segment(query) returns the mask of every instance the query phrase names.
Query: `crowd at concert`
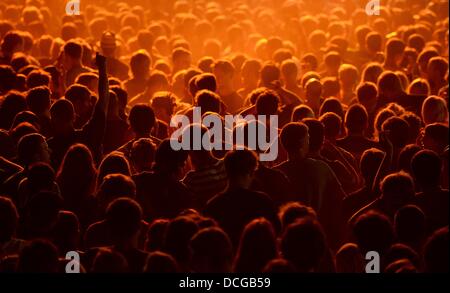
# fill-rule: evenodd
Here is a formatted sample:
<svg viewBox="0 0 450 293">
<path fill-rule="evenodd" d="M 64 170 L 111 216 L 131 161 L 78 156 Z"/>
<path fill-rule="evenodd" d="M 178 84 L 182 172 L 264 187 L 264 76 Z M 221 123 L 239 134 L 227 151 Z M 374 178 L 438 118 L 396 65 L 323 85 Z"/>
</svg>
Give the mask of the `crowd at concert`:
<svg viewBox="0 0 450 293">
<path fill-rule="evenodd" d="M 0 4 L 0 272 L 66 272 L 66 252 L 77 251 L 82 273 L 138 273 L 207 272 L 270 273 L 311 272 L 365 273 L 367 252 L 376 252 L 380 258 L 380 273 L 448 272 L 449 156 L 448 65 L 449 31 L 448 0 L 385 0 L 374 15 L 366 14 L 366 0 L 126 0 L 81 1 L 80 15 L 66 15 L 64 0 L 3 0 Z M 205 149 L 175 150 L 171 143 L 175 129 L 170 123 L 175 114 L 192 118 L 194 107 L 200 107 L 202 115 L 214 115 L 222 120 L 225 115 L 277 115 L 278 156 L 273 162 L 258 159 L 268 149 L 252 148 L 248 140 L 230 150 Z M 272 125 L 269 119 L 243 122 L 228 131 L 235 133 L 239 127 L 248 132 L 251 126 L 268 131 Z M 184 131 L 196 129 L 212 140 L 209 126 L 192 123 Z"/>
</svg>

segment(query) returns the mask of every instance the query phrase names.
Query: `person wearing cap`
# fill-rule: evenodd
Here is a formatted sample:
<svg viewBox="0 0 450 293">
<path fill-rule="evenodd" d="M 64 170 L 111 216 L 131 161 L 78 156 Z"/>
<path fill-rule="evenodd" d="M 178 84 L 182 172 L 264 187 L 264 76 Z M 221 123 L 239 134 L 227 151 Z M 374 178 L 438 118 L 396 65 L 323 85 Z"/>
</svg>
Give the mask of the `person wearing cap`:
<svg viewBox="0 0 450 293">
<path fill-rule="evenodd" d="M 114 33 L 109 31 L 105 31 L 102 35 L 100 42 L 100 47 L 103 55 L 107 58 L 108 66 L 108 74 L 114 77 L 118 78 L 123 81 L 128 79 L 129 75 L 128 74 L 129 69 L 128 65 L 121 61 L 116 57 L 117 51 L 118 46 L 119 48 L 119 43 Z"/>
</svg>

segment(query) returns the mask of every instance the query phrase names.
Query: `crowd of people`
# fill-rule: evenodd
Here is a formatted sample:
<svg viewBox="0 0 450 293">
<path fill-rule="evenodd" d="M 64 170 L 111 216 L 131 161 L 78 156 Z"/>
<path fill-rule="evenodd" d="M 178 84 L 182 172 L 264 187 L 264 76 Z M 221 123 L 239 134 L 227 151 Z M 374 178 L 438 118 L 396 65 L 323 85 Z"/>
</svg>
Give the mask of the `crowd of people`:
<svg viewBox="0 0 450 293">
<path fill-rule="evenodd" d="M 175 0 L 81 1 L 80 15 L 65 15 L 65 0 L 5 0 L 0 3 L 0 272 L 65 272 L 67 251 L 79 253 L 81 271 L 90 273 L 133 272 L 274 272 L 365 273 L 367 252 L 376 252 L 380 257 L 381 273 L 448 272 L 449 155 L 448 66 L 449 29 L 448 0 L 385 0 L 376 15 L 365 13 L 367 1 L 287 0 Z M 273 161 L 258 160 L 265 148 L 252 148 L 248 140 L 230 150 L 174 150 L 170 119 L 178 114 L 192 119 L 193 107 L 200 107 L 202 115 L 278 115 L 278 158 Z M 274 126 L 269 121 L 247 121 L 223 131 L 249 130 L 252 125 L 264 131 Z M 210 126 L 192 123 L 184 131 L 196 129 L 212 140 Z"/>
</svg>

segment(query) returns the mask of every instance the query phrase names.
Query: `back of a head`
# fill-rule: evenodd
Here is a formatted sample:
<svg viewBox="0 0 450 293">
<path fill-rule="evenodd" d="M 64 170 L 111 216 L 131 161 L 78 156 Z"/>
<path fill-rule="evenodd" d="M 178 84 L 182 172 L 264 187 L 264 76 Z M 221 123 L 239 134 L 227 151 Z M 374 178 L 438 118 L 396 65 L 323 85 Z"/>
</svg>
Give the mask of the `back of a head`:
<svg viewBox="0 0 450 293">
<path fill-rule="evenodd" d="M 448 137 L 449 126 L 445 124 L 441 123 L 433 123 L 427 125 L 424 129 L 423 146 L 427 149 L 431 149 L 440 154 L 449 144 L 449 135 Z"/>
<path fill-rule="evenodd" d="M 392 143 L 394 148 L 402 149 L 408 142 L 409 138 L 409 126 L 407 122 L 403 119 L 397 116 L 393 116 L 384 121 L 382 125 L 382 130 L 386 132 L 387 136 Z"/>
<path fill-rule="evenodd" d="M 437 96 L 430 96 L 422 103 L 422 116 L 423 122 L 427 125 L 433 123 L 447 123 L 449 114 L 446 101 L 442 98 Z"/>
<path fill-rule="evenodd" d="M 221 111 L 221 101 L 220 96 L 219 96 L 215 93 L 209 90 L 199 90 L 195 96 L 196 106 L 201 107 L 201 113 L 210 112 L 220 113 Z"/>
<path fill-rule="evenodd" d="M 246 225 L 242 233 L 234 266 L 234 272 L 260 272 L 267 262 L 276 257 L 277 253 L 277 246 L 274 229 L 271 223 L 267 220 L 263 218 L 255 219 Z"/>
<path fill-rule="evenodd" d="M 448 226 L 436 231 L 429 237 L 424 247 L 423 254 L 425 264 L 425 268 L 426 272 L 431 273 L 449 273 L 449 253 L 448 249 L 449 241 L 449 230 Z"/>
<path fill-rule="evenodd" d="M 415 192 L 414 185 L 413 181 L 410 175 L 404 172 L 400 171 L 401 172 L 393 173 L 388 175 L 381 181 L 380 185 L 383 199 L 385 199 L 396 205 L 402 205 L 414 197 Z"/>
<path fill-rule="evenodd" d="M 92 273 L 125 273 L 129 271 L 128 264 L 126 258 L 119 252 L 113 249 L 109 248 L 100 248 L 94 258 L 91 270 Z"/>
<path fill-rule="evenodd" d="M 32 133 L 24 136 L 20 139 L 18 143 L 17 150 L 18 159 L 22 164 L 27 165 L 33 162 L 37 161 L 41 161 L 43 159 L 47 159 L 42 157 L 43 152 L 45 147 L 46 147 L 46 143 L 45 138 L 41 135 L 37 133 Z"/>
<path fill-rule="evenodd" d="M 408 94 L 415 95 L 421 95 L 428 96 L 430 93 L 430 85 L 428 81 L 426 79 L 422 78 L 417 78 L 411 82 L 408 88 Z"/>
<path fill-rule="evenodd" d="M 230 151 L 225 155 L 224 162 L 227 175 L 229 179 L 242 177 L 243 176 L 247 176 L 252 174 L 256 169 L 258 165 L 258 159 L 255 152 L 247 149 L 241 150 L 234 150 Z"/>
<path fill-rule="evenodd" d="M 115 199 L 121 197 L 135 198 L 136 188 L 135 184 L 130 177 L 122 174 L 110 174 L 105 176 L 102 183 L 101 183 L 99 192 L 97 198 L 106 206 Z"/>
<path fill-rule="evenodd" d="M 300 272 L 308 272 L 317 268 L 317 267 L 325 255 L 327 247 L 324 233 L 320 225 L 317 221 L 309 219 L 302 219 L 288 226 L 282 236 L 281 245 L 281 252 L 284 258 L 292 262 Z"/>
<path fill-rule="evenodd" d="M 132 107 L 130 111 L 129 118 L 130 125 L 134 132 L 138 134 L 146 134 L 150 133 L 156 122 L 155 115 L 153 109 L 149 105 L 145 104 L 137 104 Z"/>
<path fill-rule="evenodd" d="M 319 116 L 321 116 L 326 113 L 328 112 L 332 112 L 337 114 L 342 119 L 344 118 L 344 114 L 343 107 L 339 99 L 332 97 L 325 99 L 322 104 L 319 111 Z"/>
<path fill-rule="evenodd" d="M 353 224 L 352 231 L 358 246 L 363 254 L 364 255 L 369 251 L 376 251 L 382 255 L 387 251 L 394 241 L 394 233 L 392 225 L 389 219 L 383 214 L 373 211 L 369 211 L 359 216 Z"/>
<path fill-rule="evenodd" d="M 140 50 L 135 53 L 132 56 L 130 60 L 130 68 L 134 77 L 137 78 L 143 77 L 145 76 L 149 73 L 149 69 L 151 65 L 151 58 L 149 54 L 144 50 Z"/>
<path fill-rule="evenodd" d="M 278 111 L 278 109 L 280 101 L 279 95 L 274 91 L 270 90 L 266 90 L 259 95 L 256 101 L 256 111 L 258 115 L 275 115 Z"/>
<path fill-rule="evenodd" d="M 150 169 L 155 157 L 156 147 L 154 143 L 148 138 L 141 138 L 133 142 L 130 154 L 130 159 L 133 164 L 135 168 L 139 166 L 136 171 L 138 172 L 147 168 Z"/>
<path fill-rule="evenodd" d="M 154 251 L 149 254 L 147 258 L 146 263 L 144 270 L 145 273 L 175 273 L 179 272 L 178 264 L 174 258 L 169 254 L 159 251 Z"/>
<path fill-rule="evenodd" d="M 15 205 L 12 200 L 6 197 L 0 196 L 0 243 L 4 243 L 8 241 L 15 235 L 16 229 L 18 222 L 19 216 Z"/>
<path fill-rule="evenodd" d="M 386 44 L 386 56 L 387 58 L 391 58 L 401 54 L 404 52 L 405 48 L 405 43 L 401 40 L 397 38 L 391 38 L 393 39 L 389 39 Z"/>
<path fill-rule="evenodd" d="M 339 68 L 338 76 L 340 81 L 343 86 L 354 86 L 356 83 L 358 79 L 358 71 L 356 67 L 350 64 L 342 64 Z"/>
<path fill-rule="evenodd" d="M 176 218 L 171 220 L 168 225 L 166 230 L 164 242 L 163 247 L 163 251 L 170 254 L 175 258 L 179 265 L 186 265 L 189 260 L 190 254 L 189 243 L 191 239 L 198 231 L 198 227 L 196 223 L 192 218 L 185 216 L 180 216 Z"/>
<path fill-rule="evenodd" d="M 58 254 L 57 249 L 50 241 L 37 239 L 30 242 L 23 248 L 19 255 L 17 267 L 17 272 L 28 273 L 58 273 Z"/>
<path fill-rule="evenodd" d="M 51 78 L 50 74 L 43 70 L 33 70 L 27 75 L 26 84 L 27 82 L 27 87 L 30 89 L 40 86 L 45 86 L 49 87 Z"/>
<path fill-rule="evenodd" d="M 172 172 L 176 172 L 182 167 L 183 167 L 188 156 L 187 152 L 181 149 L 177 150 L 173 149 L 171 145 L 172 144 L 171 139 L 164 139 L 160 144 L 156 150 L 154 164 L 154 168 L 156 171 L 167 172 L 171 173 Z"/>
<path fill-rule="evenodd" d="M 308 118 L 301 121 L 308 127 L 309 141 L 309 152 L 316 152 L 320 151 L 323 145 L 324 139 L 324 125 L 318 119 L 312 118 Z"/>
<path fill-rule="evenodd" d="M 280 69 L 274 64 L 269 62 L 269 63 L 264 64 L 261 70 L 260 75 L 261 80 L 263 85 L 269 85 L 273 82 L 278 81 L 280 78 Z"/>
<path fill-rule="evenodd" d="M 287 152 L 296 152 L 309 143 L 308 127 L 304 123 L 298 122 L 292 122 L 285 125 L 280 133 L 280 137 L 281 143 Z"/>
<path fill-rule="evenodd" d="M 366 109 L 360 104 L 354 104 L 348 109 L 346 114 L 345 117 L 345 125 L 349 133 L 358 133 L 362 132 L 367 128 L 368 124 L 368 115 Z"/>
<path fill-rule="evenodd" d="M 426 232 L 426 217 L 422 210 L 418 207 L 414 205 L 407 205 L 400 208 L 395 215 L 394 219 L 394 223 L 395 231 L 399 240 L 403 243 L 410 244 L 419 244 Z"/>
<path fill-rule="evenodd" d="M 217 88 L 217 84 L 216 79 L 214 75 L 210 73 L 203 73 L 201 74 L 196 76 L 195 83 L 195 85 L 198 91 L 203 90 L 208 90 L 212 92 L 215 92 Z"/>
<path fill-rule="evenodd" d="M 111 153 L 104 157 L 99 166 L 98 171 L 98 182 L 99 186 L 104 180 L 105 176 L 116 173 L 121 174 L 128 176 L 131 176 L 131 172 L 130 167 L 128 160 L 123 153 L 115 151 Z"/>
<path fill-rule="evenodd" d="M 337 251 L 336 256 L 336 271 L 339 273 L 364 273 L 364 261 L 363 256 L 359 248 L 356 244 L 352 243 L 346 243 Z"/>
<path fill-rule="evenodd" d="M 363 177 L 367 182 L 365 183 L 369 183 L 375 176 L 384 157 L 384 153 L 381 151 L 375 148 L 370 148 L 372 149 L 365 150 L 362 155 L 360 161 L 360 167 L 361 173 Z"/>
<path fill-rule="evenodd" d="M 336 113 L 330 112 L 328 112 L 324 114 L 319 118 L 319 122 L 320 120 L 324 126 L 324 134 L 325 138 L 330 139 L 334 139 L 338 137 L 340 135 L 341 131 L 342 119 Z"/>
<path fill-rule="evenodd" d="M 79 60 L 81 60 L 82 55 L 83 51 L 82 45 L 75 41 L 69 41 L 63 46 L 64 53 L 72 59 Z"/>
<path fill-rule="evenodd" d="M 129 198 L 118 198 L 111 202 L 107 208 L 105 218 L 108 225 L 108 229 L 111 234 L 114 243 L 120 243 L 129 241 L 139 231 L 141 223 L 142 215 L 142 210 L 139 204 L 135 201 Z"/>
<path fill-rule="evenodd" d="M 412 267 L 416 270 L 420 270 L 422 262 L 418 253 L 414 249 L 409 246 L 402 243 L 394 243 L 389 249 L 386 254 L 384 261 L 386 268 L 391 264 L 401 260 L 407 260 L 411 263 Z"/>
<path fill-rule="evenodd" d="M 51 99 L 50 101 L 51 95 L 51 93 L 49 88 L 45 86 L 39 86 L 33 88 L 28 91 L 26 98 L 28 107 L 33 113 L 38 114 L 42 114 L 46 112 L 50 109 Z"/>
<path fill-rule="evenodd" d="M 299 122 L 306 118 L 314 118 L 315 116 L 314 111 L 308 106 L 304 104 L 303 104 L 294 108 L 294 109 L 291 116 L 291 122 Z"/>
<path fill-rule="evenodd" d="M 276 258 L 278 259 L 274 259 L 267 263 L 263 270 L 264 273 L 275 273 L 277 274 L 282 273 L 295 273 L 296 269 L 294 265 L 290 262 L 289 261 L 282 258 Z"/>
<path fill-rule="evenodd" d="M 414 177 L 419 185 L 423 188 L 434 188 L 439 186 L 442 168 L 442 163 L 440 157 L 434 151 L 428 150 L 421 150 L 412 157 L 411 164 L 411 169 Z"/>
<path fill-rule="evenodd" d="M 394 72 L 390 71 L 384 71 L 378 78 L 377 84 L 380 95 L 386 95 L 390 93 L 398 93 L 402 91 L 402 87 L 400 78 Z"/>
<path fill-rule="evenodd" d="M 192 251 L 192 267 L 196 272 L 205 273 L 222 273 L 229 272 L 232 260 L 232 247 L 230 239 L 223 230 L 217 227 L 213 227 L 209 228 L 205 228 L 197 232 L 190 240 L 190 247 Z"/>
<path fill-rule="evenodd" d="M 323 86 L 321 82 L 317 79 L 316 78 L 312 78 L 308 80 L 305 85 L 305 94 L 307 99 L 309 99 L 316 100 L 320 98 L 323 92 Z"/>
<path fill-rule="evenodd" d="M 64 99 L 60 99 L 53 103 L 53 104 L 50 109 L 51 117 L 53 123 L 57 124 L 73 122 L 75 115 L 75 111 L 73 105 L 70 100 Z"/>
<path fill-rule="evenodd" d="M 378 92 L 377 85 L 371 82 L 362 82 L 357 88 L 356 93 L 359 104 L 360 103 L 366 107 L 366 109 L 368 105 L 376 104 Z"/>
</svg>

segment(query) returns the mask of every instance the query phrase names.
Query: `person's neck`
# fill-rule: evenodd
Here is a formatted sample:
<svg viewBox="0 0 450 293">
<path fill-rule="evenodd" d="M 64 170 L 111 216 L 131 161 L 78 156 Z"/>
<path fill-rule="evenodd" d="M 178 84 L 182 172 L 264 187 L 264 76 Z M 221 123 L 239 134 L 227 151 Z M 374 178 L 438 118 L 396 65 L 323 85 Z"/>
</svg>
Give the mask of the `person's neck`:
<svg viewBox="0 0 450 293">
<path fill-rule="evenodd" d="M 304 159 L 307 157 L 301 152 L 297 152 L 299 153 L 289 153 L 288 156 L 288 161 L 299 161 Z"/>
<path fill-rule="evenodd" d="M 356 131 L 348 132 L 348 136 L 355 136 L 362 137 L 366 136 L 364 134 L 364 130 L 362 131 Z"/>
</svg>

